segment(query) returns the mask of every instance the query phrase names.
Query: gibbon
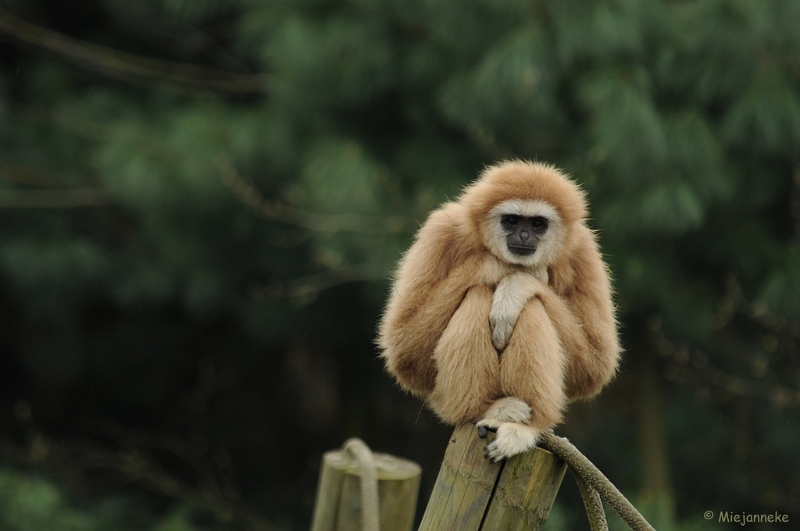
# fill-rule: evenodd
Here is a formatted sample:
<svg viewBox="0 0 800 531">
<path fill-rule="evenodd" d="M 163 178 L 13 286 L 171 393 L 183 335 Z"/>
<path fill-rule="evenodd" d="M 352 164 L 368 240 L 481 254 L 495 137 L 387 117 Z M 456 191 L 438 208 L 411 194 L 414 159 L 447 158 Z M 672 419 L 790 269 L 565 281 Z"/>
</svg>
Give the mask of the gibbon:
<svg viewBox="0 0 800 531">
<path fill-rule="evenodd" d="M 426 400 L 427 405 L 447 424 L 476 423 L 482 438 L 488 429 L 497 435 L 486 447 L 486 457 L 495 462 L 533 448 L 541 432 L 561 422 L 567 401 L 595 396 L 616 373 L 620 351 L 610 282 L 593 233 L 586 225 L 587 206 L 582 189 L 554 167 L 539 163 L 512 161 L 490 167 L 453 202 L 449 202 L 432 212 L 400 263 L 379 329 L 378 344 L 388 369 L 405 389 Z"/>
</svg>

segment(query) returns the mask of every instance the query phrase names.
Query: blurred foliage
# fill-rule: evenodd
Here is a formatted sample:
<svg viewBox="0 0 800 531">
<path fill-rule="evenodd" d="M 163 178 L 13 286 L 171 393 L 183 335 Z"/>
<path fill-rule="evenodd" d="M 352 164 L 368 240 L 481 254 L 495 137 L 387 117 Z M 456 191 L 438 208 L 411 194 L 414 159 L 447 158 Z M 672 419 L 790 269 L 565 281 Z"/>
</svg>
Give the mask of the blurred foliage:
<svg viewBox="0 0 800 531">
<path fill-rule="evenodd" d="M 800 459 L 795 448 L 800 432 L 800 57 L 800 4 L 794 0 L 559 1 L 219 0 L 0 1 L 0 165 L 0 457 L 9 466 L 0 473 L 0 522 L 7 529 L 127 529 L 103 508 L 117 488 L 129 497 L 144 496 L 156 507 L 136 529 L 187 529 L 187 507 L 206 507 L 198 528 L 305 529 L 310 513 L 320 454 L 355 434 L 379 449 L 412 458 L 424 466 L 423 501 L 433 480 L 449 430 L 396 390 L 375 357 L 374 331 L 394 264 L 431 208 L 454 195 L 486 165 L 510 157 L 545 160 L 563 167 L 588 191 L 592 220 L 615 280 L 626 358 L 619 378 L 597 403 L 574 406 L 563 429 L 663 529 L 701 529 L 704 510 L 800 513 Z M 550 525 L 555 529 L 582 529 L 577 492 L 566 487 Z M 640 436 L 642 410 L 659 418 L 668 451 L 649 453 Z M 637 386 L 648 366 L 657 373 L 654 403 Z M 648 474 L 636 459 L 661 459 L 669 475 Z M 129 467 L 131 455 L 146 456 L 142 466 Z M 47 30 L 67 36 L 53 44 Z"/>
<path fill-rule="evenodd" d="M 69 499 L 67 494 L 52 481 L 33 475 L 2 469 L 0 473 L 0 525 L 4 529 L 10 529 L 22 531 L 40 531 L 45 529 L 49 531 L 121 531 L 131 529 L 142 529 L 142 514 L 135 515 L 133 511 L 142 511 L 142 506 L 138 507 L 128 499 L 108 498 L 96 504 L 90 505 Z M 145 528 L 154 531 L 193 531 L 197 529 L 187 518 L 189 512 L 187 508 L 178 506 L 157 524 Z"/>
</svg>

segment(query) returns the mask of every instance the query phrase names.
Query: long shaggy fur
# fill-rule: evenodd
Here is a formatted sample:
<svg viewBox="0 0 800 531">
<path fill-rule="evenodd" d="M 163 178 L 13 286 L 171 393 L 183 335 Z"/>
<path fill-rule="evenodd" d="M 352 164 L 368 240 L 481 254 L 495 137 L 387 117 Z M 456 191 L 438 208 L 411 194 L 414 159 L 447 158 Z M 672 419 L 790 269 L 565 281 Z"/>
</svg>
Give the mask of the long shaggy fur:
<svg viewBox="0 0 800 531">
<path fill-rule="evenodd" d="M 542 164 L 514 161 L 487 168 L 476 182 L 467 187 L 456 202 L 447 203 L 431 214 L 401 262 L 380 326 L 378 342 L 388 369 L 405 389 L 427 400 L 429 405 L 446 423 L 455 424 L 485 420 L 487 426 L 498 429 L 497 439 L 492 443 L 491 458 L 504 458 L 532 447 L 539 432 L 560 423 L 567 401 L 595 396 L 616 372 L 620 352 L 609 280 L 593 233 L 585 225 L 587 210 L 584 194 L 578 186 L 554 167 Z M 534 255 L 519 258 L 508 252 L 498 219 L 504 214 L 547 217 L 550 224 Z M 510 397 L 531 407 L 529 417 L 508 421 L 491 417 L 506 408 Z M 526 428 L 499 427 L 508 423 Z"/>
</svg>

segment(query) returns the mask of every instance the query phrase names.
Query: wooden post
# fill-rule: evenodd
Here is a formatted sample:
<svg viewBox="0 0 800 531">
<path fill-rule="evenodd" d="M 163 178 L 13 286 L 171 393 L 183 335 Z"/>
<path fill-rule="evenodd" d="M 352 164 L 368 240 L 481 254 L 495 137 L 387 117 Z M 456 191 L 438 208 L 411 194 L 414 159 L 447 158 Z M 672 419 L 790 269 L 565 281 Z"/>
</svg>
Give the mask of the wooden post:
<svg viewBox="0 0 800 531">
<path fill-rule="evenodd" d="M 514 457 L 503 463 L 492 464 L 483 457 L 484 445 L 492 439 L 481 440 L 474 425 L 467 424 L 456 428 L 446 451 L 443 463 L 422 521 L 419 531 L 488 531 L 539 530 L 548 516 L 566 470 L 566 464 L 559 458 L 540 448 Z"/>
<path fill-rule="evenodd" d="M 311 531 L 356 531 L 362 528 L 360 477 L 356 460 L 346 451 L 331 451 L 324 454 L 317 493 Z M 380 531 L 411 531 L 414 522 L 421 472 L 421 468 L 415 462 L 381 453 L 373 453 L 377 470 L 380 520 Z"/>
</svg>

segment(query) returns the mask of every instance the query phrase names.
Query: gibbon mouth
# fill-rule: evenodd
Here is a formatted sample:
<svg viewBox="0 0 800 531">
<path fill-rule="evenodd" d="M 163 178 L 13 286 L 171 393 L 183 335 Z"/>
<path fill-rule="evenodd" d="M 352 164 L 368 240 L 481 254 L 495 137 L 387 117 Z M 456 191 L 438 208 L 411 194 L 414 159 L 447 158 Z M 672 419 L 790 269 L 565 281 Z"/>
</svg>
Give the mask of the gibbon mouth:
<svg viewBox="0 0 800 531">
<path fill-rule="evenodd" d="M 536 246 L 520 246 L 508 245 L 508 248 L 511 253 L 516 255 L 525 256 L 531 255 L 535 253 L 537 248 Z"/>
</svg>

